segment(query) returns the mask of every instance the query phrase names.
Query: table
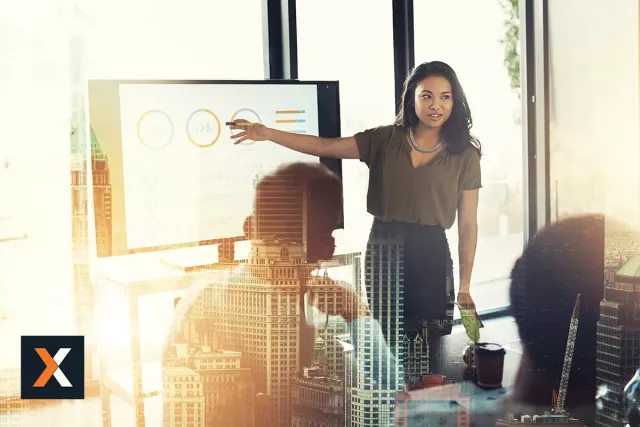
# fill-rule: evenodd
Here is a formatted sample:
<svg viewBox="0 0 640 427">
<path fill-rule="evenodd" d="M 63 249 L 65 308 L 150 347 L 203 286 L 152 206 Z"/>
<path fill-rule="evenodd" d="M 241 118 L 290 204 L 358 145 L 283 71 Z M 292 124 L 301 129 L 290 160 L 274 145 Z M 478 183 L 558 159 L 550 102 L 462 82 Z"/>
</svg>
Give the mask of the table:
<svg viewBox="0 0 640 427">
<path fill-rule="evenodd" d="M 139 300 L 142 296 L 172 291 L 187 290 L 194 282 L 212 277 L 220 269 L 234 264 L 232 263 L 218 263 L 218 244 L 199 247 L 120 256 L 98 259 L 96 277 L 96 311 L 99 317 L 102 312 L 101 302 L 106 300 L 105 296 L 109 291 L 125 294 L 131 327 L 130 341 L 132 362 L 132 366 L 114 370 L 110 368 L 104 341 L 99 341 L 100 390 L 103 419 L 103 427 L 112 427 L 111 394 L 117 395 L 135 407 L 135 427 L 146 427 L 144 407 L 145 398 L 161 395 L 162 386 L 162 369 L 160 362 L 147 364 L 141 363 L 139 307 Z M 168 265 L 167 259 L 185 264 L 190 260 L 201 263 L 203 259 L 211 259 L 211 270 L 185 271 Z M 342 252 L 343 264 L 357 255 Z M 248 242 L 239 241 L 234 243 L 239 249 Z M 243 252 L 236 249 L 236 254 Z"/>
<path fill-rule="evenodd" d="M 96 311 L 99 315 L 103 312 L 101 302 L 106 300 L 105 296 L 110 292 L 117 292 L 125 295 L 131 328 L 130 344 L 131 348 L 132 366 L 112 370 L 109 359 L 106 355 L 106 343 L 98 341 L 100 373 L 100 387 L 103 427 L 111 427 L 111 395 L 115 394 L 135 407 L 135 427 L 145 427 L 144 399 L 161 394 L 162 384 L 161 362 L 141 364 L 139 313 L 139 300 L 141 296 L 188 289 L 195 280 L 204 279 L 214 271 L 197 271 L 187 272 L 168 265 L 162 261 L 180 254 L 179 250 L 125 255 L 98 259 L 96 263 Z M 188 249 L 199 253 L 198 258 L 207 253 L 211 255 L 211 265 L 217 265 L 217 244 Z"/>
</svg>

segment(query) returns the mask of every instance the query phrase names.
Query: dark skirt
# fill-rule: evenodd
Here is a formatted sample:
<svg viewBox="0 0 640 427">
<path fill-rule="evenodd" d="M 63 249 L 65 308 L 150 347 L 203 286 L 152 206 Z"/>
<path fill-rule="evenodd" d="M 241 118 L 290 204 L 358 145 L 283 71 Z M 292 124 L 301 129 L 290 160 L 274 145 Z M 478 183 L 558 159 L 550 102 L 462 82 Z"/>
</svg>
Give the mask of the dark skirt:
<svg viewBox="0 0 640 427">
<path fill-rule="evenodd" d="M 455 295 L 453 283 L 453 265 L 444 227 L 396 222 L 384 222 L 374 218 L 365 256 L 364 281 L 368 299 L 373 317 L 379 322 L 383 333 L 389 344 L 393 346 L 404 335 L 427 329 L 429 338 L 433 338 L 451 333 Z"/>
</svg>

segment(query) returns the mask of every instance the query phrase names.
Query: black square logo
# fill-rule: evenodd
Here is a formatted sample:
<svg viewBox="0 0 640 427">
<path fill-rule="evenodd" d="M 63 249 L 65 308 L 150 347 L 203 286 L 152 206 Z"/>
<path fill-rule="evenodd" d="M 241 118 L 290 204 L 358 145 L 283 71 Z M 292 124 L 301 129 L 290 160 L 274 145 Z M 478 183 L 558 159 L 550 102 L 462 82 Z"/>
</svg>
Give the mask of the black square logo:
<svg viewBox="0 0 640 427">
<path fill-rule="evenodd" d="M 84 399 L 84 336 L 21 336 L 21 399 Z"/>
</svg>

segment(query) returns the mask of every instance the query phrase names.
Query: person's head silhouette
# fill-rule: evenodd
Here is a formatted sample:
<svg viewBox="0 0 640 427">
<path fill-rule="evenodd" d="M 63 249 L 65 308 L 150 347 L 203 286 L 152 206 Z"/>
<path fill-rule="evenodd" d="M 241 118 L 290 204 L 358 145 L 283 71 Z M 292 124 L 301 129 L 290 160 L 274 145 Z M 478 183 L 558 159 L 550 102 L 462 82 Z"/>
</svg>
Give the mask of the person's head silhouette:
<svg viewBox="0 0 640 427">
<path fill-rule="evenodd" d="M 245 236 L 251 239 L 292 239 L 307 243 L 306 261 L 310 263 L 331 259 L 335 249 L 335 242 L 332 236 L 333 231 L 341 227 L 342 197 L 342 184 L 339 178 L 324 165 L 308 163 L 293 163 L 280 168 L 272 174 L 262 177 L 256 186 L 253 215 L 245 220 L 244 228 Z"/>
<path fill-rule="evenodd" d="M 604 217 L 600 215 L 584 215 L 561 220 L 545 228 L 532 238 L 512 270 L 510 291 L 511 309 L 516 321 L 523 348 L 523 357 L 515 385 L 514 398 L 523 404 L 549 406 L 553 390 L 558 387 L 562 372 L 570 321 L 577 295 L 581 294 L 578 329 L 573 358 L 565 407 L 569 410 L 594 406 L 596 390 L 596 333 L 600 305 L 604 292 Z M 571 415 L 591 418 L 593 414 L 577 413 Z"/>
</svg>

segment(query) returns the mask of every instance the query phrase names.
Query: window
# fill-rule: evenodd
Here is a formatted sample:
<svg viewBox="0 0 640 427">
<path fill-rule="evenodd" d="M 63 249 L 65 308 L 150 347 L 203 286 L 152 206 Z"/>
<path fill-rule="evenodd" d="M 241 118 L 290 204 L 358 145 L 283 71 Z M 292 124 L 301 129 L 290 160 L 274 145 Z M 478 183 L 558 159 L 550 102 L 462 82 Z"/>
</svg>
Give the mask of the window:
<svg viewBox="0 0 640 427">
<path fill-rule="evenodd" d="M 0 362 L 0 390 L 18 394 L 19 388 L 6 386 L 2 378 L 19 366 L 20 334 L 72 334 L 77 332 L 76 307 L 93 307 L 92 299 L 74 294 L 74 289 L 93 289 L 90 283 L 74 283 L 74 254 L 94 243 L 92 222 L 86 218 L 72 220 L 72 193 L 77 199 L 75 215 L 86 215 L 83 204 L 87 200 L 70 190 L 73 174 L 78 181 L 86 171 L 73 169 L 70 160 L 70 128 L 78 124 L 83 114 L 85 78 L 117 79 L 260 79 L 264 78 L 262 27 L 262 2 L 258 0 L 219 2 L 188 0 L 177 8 L 171 1 L 135 2 L 119 0 L 109 2 L 75 0 L 66 2 L 44 2 L 36 12 L 23 8 L 11 8 L 2 25 L 2 33 L 11 34 L 11 43 L 0 46 L 0 112 L 5 119 L 0 129 L 0 200 L 11 202 L 0 204 L 0 341 L 4 344 Z M 173 303 L 167 302 L 165 310 L 153 311 L 154 300 L 146 304 L 143 298 L 140 308 L 142 335 L 148 332 L 154 344 L 161 345 L 171 322 Z M 86 260 L 76 274 L 76 281 L 89 282 L 88 258 L 81 258 Z M 128 345 L 126 330 L 112 328 L 123 333 L 122 346 Z M 47 114 L 23 114 L 17 112 L 38 110 Z M 96 241 L 107 243 L 111 240 L 103 234 Z M 29 238 L 19 239 L 25 232 Z"/>
<path fill-rule="evenodd" d="M 339 81 L 340 89 L 342 136 L 350 136 L 365 129 L 393 123 L 395 113 L 392 11 L 390 2 L 373 2 L 365 0 L 300 1 L 297 5 L 297 14 L 299 77 L 305 80 L 318 79 Z M 337 236 L 337 251 L 346 253 L 360 251 L 369 234 L 372 218 L 366 211 L 366 193 L 368 182 L 368 168 L 358 160 L 343 160 L 343 169 L 345 210 L 345 234 Z M 329 31 L 326 23 L 331 23 Z"/>
<path fill-rule="evenodd" d="M 68 10 L 50 1 L 39 5 L 38 13 L 20 7 L 3 9 L 2 31 L 11 39 L 11 43 L 2 43 L 0 58 L 0 112 L 3 118 L 0 134 L 0 203 L 0 335 L 3 350 L 0 355 L 0 394 L 19 394 L 19 382 L 10 379 L 20 366 L 20 335 L 70 334 L 74 332 L 72 312 L 71 213 L 69 153 L 70 80 Z"/>
<path fill-rule="evenodd" d="M 151 8 L 148 2 L 118 0 L 108 4 L 101 2 L 93 2 L 88 12 L 92 20 L 91 30 L 87 30 L 88 56 L 86 63 L 87 78 L 112 79 L 174 79 L 178 80 L 199 79 L 264 79 L 262 13 L 262 0 L 244 0 L 229 2 L 198 0 L 187 0 L 176 7 L 176 3 L 165 0 L 154 0 Z M 164 294 L 140 298 L 141 337 L 149 352 L 157 351 L 164 341 L 172 320 L 173 308 Z M 109 338 L 114 347 L 128 347 L 128 320 L 123 316 L 117 327 L 111 322 L 107 330 L 114 331 Z"/>
<path fill-rule="evenodd" d="M 438 60 L 446 62 L 455 70 L 467 96 L 474 123 L 472 131 L 483 144 L 482 171 L 483 189 L 481 189 L 478 215 L 479 225 L 479 236 L 472 280 L 472 294 L 479 312 L 508 306 L 508 278 L 514 262 L 522 252 L 523 238 L 522 133 L 520 124 L 521 102 L 518 96 L 519 88 L 512 89 L 510 83 L 512 78 L 505 65 L 505 45 L 501 41 L 506 34 L 505 13 L 499 0 L 452 0 L 444 2 L 427 0 L 414 3 L 415 55 L 416 65 L 423 62 Z M 447 232 L 456 271 L 455 282 L 458 287 L 457 225 Z M 512 38 L 509 42 L 518 46 L 520 41 Z M 515 81 L 520 82 L 517 74 Z"/>
<path fill-rule="evenodd" d="M 549 51 L 550 169 L 552 218 L 587 212 L 605 212 L 619 220 L 635 224 L 640 216 L 640 169 L 638 164 L 640 157 L 638 118 L 639 114 L 638 81 L 638 6 L 635 2 L 623 5 L 616 3 L 604 5 L 596 1 L 571 0 L 564 2 L 549 2 Z M 610 116 L 608 110 L 616 110 Z M 566 16 L 575 17 L 567 21 Z M 589 49 L 579 48 L 588 45 Z"/>
<path fill-rule="evenodd" d="M 171 0 L 153 0 L 153 7 L 146 1 L 115 0 L 109 3 L 95 1 L 91 11 L 92 19 L 90 63 L 88 67 L 89 78 L 164 79 L 264 79 L 262 17 L 262 0 L 239 0 L 230 2 L 199 0 L 186 0 L 178 7 Z"/>
</svg>

